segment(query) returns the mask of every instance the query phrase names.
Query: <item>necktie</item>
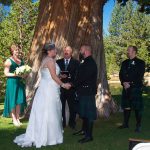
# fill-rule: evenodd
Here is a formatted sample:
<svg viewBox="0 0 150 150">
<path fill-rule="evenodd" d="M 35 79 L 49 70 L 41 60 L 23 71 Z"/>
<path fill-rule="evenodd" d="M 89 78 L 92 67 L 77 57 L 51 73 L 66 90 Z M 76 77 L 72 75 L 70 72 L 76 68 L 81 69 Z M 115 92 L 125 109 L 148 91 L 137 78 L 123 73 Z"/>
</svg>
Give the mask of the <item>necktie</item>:
<svg viewBox="0 0 150 150">
<path fill-rule="evenodd" d="M 69 64 L 68 60 L 66 58 L 65 63 L 65 71 L 67 71 L 67 68 Z"/>
</svg>

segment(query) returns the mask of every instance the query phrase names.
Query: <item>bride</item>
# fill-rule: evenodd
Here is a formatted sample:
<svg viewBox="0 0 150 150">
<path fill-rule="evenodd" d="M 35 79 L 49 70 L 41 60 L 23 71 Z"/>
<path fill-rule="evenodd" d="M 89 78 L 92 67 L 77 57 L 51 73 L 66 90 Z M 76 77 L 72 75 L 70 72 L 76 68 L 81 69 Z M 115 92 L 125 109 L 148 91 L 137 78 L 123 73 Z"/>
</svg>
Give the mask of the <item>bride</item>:
<svg viewBox="0 0 150 150">
<path fill-rule="evenodd" d="M 30 147 L 33 145 L 37 147 L 35 148 L 39 148 L 42 146 L 50 145 L 54 145 L 63 143 L 63 139 L 62 118 L 61 104 L 60 97 L 60 86 L 66 89 L 69 89 L 71 85 L 68 83 L 62 83 L 58 76 L 60 71 L 59 67 L 58 66 L 55 61 L 56 53 L 55 45 L 53 44 L 45 44 L 44 49 L 46 56 L 43 60 L 41 64 L 40 70 L 41 78 L 34 99 L 30 116 L 28 125 L 25 134 L 16 137 L 13 141 L 22 147 Z"/>
</svg>

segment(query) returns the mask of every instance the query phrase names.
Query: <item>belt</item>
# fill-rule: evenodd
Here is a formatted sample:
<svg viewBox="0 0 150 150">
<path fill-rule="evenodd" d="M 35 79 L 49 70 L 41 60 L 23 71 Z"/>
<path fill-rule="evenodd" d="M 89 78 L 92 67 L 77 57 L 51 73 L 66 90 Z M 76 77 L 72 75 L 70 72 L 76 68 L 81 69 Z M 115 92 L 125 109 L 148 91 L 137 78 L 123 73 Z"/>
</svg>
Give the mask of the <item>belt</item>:
<svg viewBox="0 0 150 150">
<path fill-rule="evenodd" d="M 142 83 L 140 83 L 130 82 L 130 86 L 133 87 L 142 87 L 143 86 Z"/>
</svg>

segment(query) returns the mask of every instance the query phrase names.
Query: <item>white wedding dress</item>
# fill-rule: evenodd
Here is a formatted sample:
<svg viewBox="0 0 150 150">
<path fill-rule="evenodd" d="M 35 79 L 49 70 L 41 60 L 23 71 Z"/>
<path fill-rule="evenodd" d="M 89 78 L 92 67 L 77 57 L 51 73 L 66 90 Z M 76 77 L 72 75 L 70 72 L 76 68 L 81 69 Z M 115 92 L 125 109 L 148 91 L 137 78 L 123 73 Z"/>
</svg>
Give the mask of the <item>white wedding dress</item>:
<svg viewBox="0 0 150 150">
<path fill-rule="evenodd" d="M 62 108 L 60 98 L 60 87 L 52 78 L 48 69 L 49 68 L 42 68 L 40 69 L 41 77 L 40 82 L 34 98 L 34 99 L 30 116 L 28 125 L 26 131 L 26 133 L 16 137 L 14 141 L 16 143 L 22 147 L 30 147 L 33 145 L 37 147 L 35 148 L 39 148 L 42 146 L 50 145 L 54 145 L 63 143 L 63 138 L 62 117 Z M 56 65 L 56 71 L 57 75 L 59 74 L 60 70 L 57 64 Z"/>
</svg>

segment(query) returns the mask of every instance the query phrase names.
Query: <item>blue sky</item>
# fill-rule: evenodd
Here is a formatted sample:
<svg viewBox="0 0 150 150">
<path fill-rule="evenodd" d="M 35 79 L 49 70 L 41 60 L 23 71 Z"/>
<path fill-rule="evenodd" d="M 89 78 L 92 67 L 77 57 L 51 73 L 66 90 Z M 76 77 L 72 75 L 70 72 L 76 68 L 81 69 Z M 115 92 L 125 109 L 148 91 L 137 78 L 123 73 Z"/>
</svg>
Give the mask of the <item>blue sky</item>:
<svg viewBox="0 0 150 150">
<path fill-rule="evenodd" d="M 108 34 L 108 28 L 111 17 L 111 14 L 113 10 L 115 4 L 115 0 L 107 0 L 109 1 L 105 4 L 104 8 L 103 19 L 103 25 L 104 33 Z"/>
<path fill-rule="evenodd" d="M 115 0 L 107 0 L 109 1 L 105 4 L 104 9 L 103 24 L 104 33 L 108 34 L 108 28 L 111 17 L 111 14 L 115 4 Z M 8 9 L 9 11 L 9 7 L 5 7 L 7 11 Z M 32 0 L 35 1 L 37 0 Z"/>
</svg>

